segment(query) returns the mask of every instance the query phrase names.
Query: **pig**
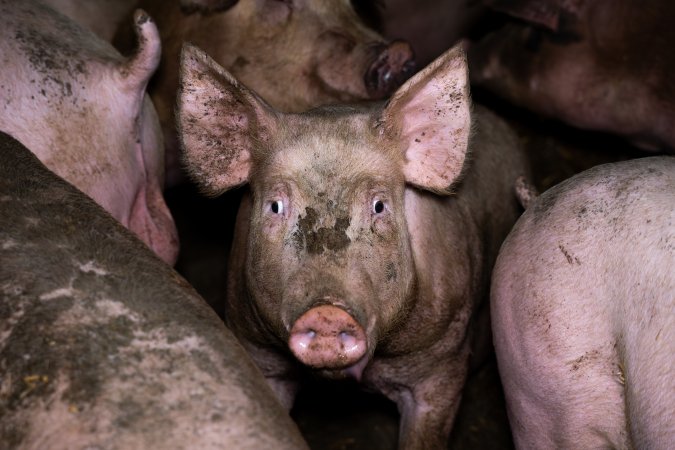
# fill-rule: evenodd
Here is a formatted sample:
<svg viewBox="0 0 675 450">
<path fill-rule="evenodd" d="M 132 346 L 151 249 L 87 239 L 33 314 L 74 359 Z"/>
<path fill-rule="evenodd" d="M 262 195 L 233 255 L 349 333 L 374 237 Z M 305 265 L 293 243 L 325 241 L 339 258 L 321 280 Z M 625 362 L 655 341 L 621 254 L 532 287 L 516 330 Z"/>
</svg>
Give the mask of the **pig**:
<svg viewBox="0 0 675 450">
<path fill-rule="evenodd" d="M 232 334 L 190 285 L 90 198 L 45 167 L 28 149 L 5 133 L 0 133 L 0 332 L 0 448 L 61 449 L 103 448 L 108 449 L 266 448 L 307 449 L 306 444 L 258 370 Z"/>
<path fill-rule="evenodd" d="M 39 2 L 0 0 L 0 57 L 3 67 L 0 73 L 0 130 L 12 135 L 33 152 L 53 171 L 73 184 L 100 204 L 119 221 L 134 232 L 166 262 L 173 265 L 178 254 L 178 238 L 175 224 L 163 198 L 164 154 L 161 131 L 156 112 L 145 90 L 148 81 L 158 64 L 161 50 L 157 27 L 143 11 L 136 13 L 134 22 L 140 43 L 137 54 L 126 60 L 111 46 L 65 17 Z"/>
<path fill-rule="evenodd" d="M 167 185 L 172 186 L 184 181 L 181 172 L 174 112 L 178 83 L 180 50 L 184 42 L 188 41 L 202 48 L 273 106 L 286 111 L 298 112 L 324 104 L 386 97 L 414 72 L 413 54 L 409 45 L 403 42 L 386 43 L 382 37 L 362 24 L 348 0 L 190 0 L 172 1 L 144 0 L 139 3 L 158 23 L 164 50 L 156 78 L 150 90 L 163 127 L 167 151 Z M 118 41 L 124 46 L 124 35 L 121 31 Z"/>
<path fill-rule="evenodd" d="M 645 158 L 596 166 L 553 187 L 534 201 L 518 221 L 501 248 L 492 277 L 491 307 L 495 349 L 506 398 L 508 414 L 517 448 L 631 448 L 668 449 L 675 443 L 675 361 L 675 157 L 662 156 Z"/>
<path fill-rule="evenodd" d="M 42 0 L 44 4 L 67 16 L 82 26 L 92 31 L 102 39 L 108 42 L 112 42 L 118 29 L 122 24 L 126 18 L 130 16 L 134 10 L 139 0 Z"/>
<path fill-rule="evenodd" d="M 675 3 L 661 0 L 646 3 L 635 0 L 547 0 L 543 2 L 523 0 L 492 0 L 493 7 L 501 11 L 509 12 L 523 20 L 506 25 L 472 44 L 469 53 L 471 83 L 493 92 L 514 104 L 562 121 L 579 128 L 608 132 L 622 136 L 643 150 L 675 152 L 675 90 L 672 75 L 675 70 L 675 60 L 671 56 L 675 33 L 671 19 L 675 14 Z"/>
<path fill-rule="evenodd" d="M 395 401 L 401 413 L 400 442 L 402 448 L 442 448 L 447 442 L 467 372 L 473 330 L 489 281 L 489 273 L 500 243 L 520 213 L 513 189 L 516 178 L 528 170 L 513 133 L 498 117 L 478 106 L 471 112 L 465 55 L 455 47 L 404 84 L 387 103 L 325 106 L 303 113 L 283 113 L 273 108 L 194 45 L 183 50 L 178 115 L 179 128 L 187 169 L 206 195 L 218 195 L 235 186 L 248 184 L 237 218 L 229 267 L 225 316 L 228 324 L 255 360 L 284 405 L 291 407 L 301 374 L 307 372 L 330 378 L 353 378 Z"/>
</svg>

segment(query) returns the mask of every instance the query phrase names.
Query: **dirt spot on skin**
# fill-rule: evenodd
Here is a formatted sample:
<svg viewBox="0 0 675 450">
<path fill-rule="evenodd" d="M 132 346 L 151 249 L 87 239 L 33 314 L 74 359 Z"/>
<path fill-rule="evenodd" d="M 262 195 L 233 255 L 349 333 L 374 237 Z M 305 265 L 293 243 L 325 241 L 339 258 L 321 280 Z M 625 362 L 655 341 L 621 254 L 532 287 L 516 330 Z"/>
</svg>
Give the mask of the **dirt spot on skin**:
<svg viewBox="0 0 675 450">
<path fill-rule="evenodd" d="M 389 262 L 386 267 L 386 277 L 387 281 L 395 281 L 397 277 L 397 273 L 395 264 L 393 262 Z"/>
<path fill-rule="evenodd" d="M 292 234 L 296 244 L 296 248 L 300 251 L 304 248 L 310 254 L 321 254 L 326 250 L 335 252 L 346 248 L 352 242 L 346 233 L 351 221 L 349 217 L 344 216 L 336 218 L 335 223 L 333 227 L 316 227 L 319 220 L 319 214 L 314 208 L 305 207 L 306 216 L 300 216 L 298 222 L 298 229 Z"/>
<path fill-rule="evenodd" d="M 71 309 L 78 301 L 73 298 L 63 297 L 44 301 L 28 300 L 24 304 L 26 311 L 12 330 L 0 354 L 0 359 L 10 364 L 2 369 L 4 373 L 10 375 L 12 381 L 6 396 L 2 402 L 9 411 L 18 409 L 23 402 L 32 396 L 45 397 L 53 391 L 55 381 L 64 370 L 70 383 L 63 395 L 65 401 L 75 404 L 81 404 L 90 402 L 97 398 L 105 378 L 100 369 L 100 358 L 114 358 L 120 348 L 128 345 L 133 338 L 132 322 L 126 317 L 120 316 L 112 318 L 102 327 L 100 323 L 94 323 L 77 327 L 56 327 L 52 325 L 61 314 Z M 26 382 L 35 379 L 40 382 Z"/>
<path fill-rule="evenodd" d="M 599 359 L 601 355 L 600 351 L 596 350 L 592 350 L 584 353 L 583 355 L 569 363 L 571 367 L 571 372 L 576 372 L 582 369 L 587 368 L 585 367 L 592 364 Z"/>
<path fill-rule="evenodd" d="M 565 257 L 568 263 L 572 265 L 573 264 L 581 265 L 581 263 L 579 259 L 571 254 L 570 253 L 562 244 L 559 244 L 559 248 Z"/>
<path fill-rule="evenodd" d="M 79 75 L 87 75 L 87 71 L 85 63 L 80 59 L 78 50 L 73 47 L 50 36 L 44 35 L 35 30 L 18 30 L 14 37 L 20 48 L 26 55 L 30 63 L 37 73 L 52 77 L 55 72 L 61 72 L 69 79 L 75 78 Z"/>
<path fill-rule="evenodd" d="M 139 419 L 143 417 L 144 412 L 142 406 L 131 398 L 126 398 L 117 404 L 122 413 L 115 419 L 114 424 L 116 427 L 123 428 L 131 428 Z"/>
<path fill-rule="evenodd" d="M 34 71 L 37 78 L 31 81 L 37 88 L 36 94 L 46 96 L 47 92 L 52 92 L 61 98 L 72 97 L 75 89 L 72 82 L 79 83 L 89 75 L 86 61 L 88 56 L 83 50 L 79 44 L 78 38 L 88 38 L 77 27 L 55 15 L 54 27 L 38 28 L 29 28 L 13 23 L 9 25 L 17 28 L 12 37 L 18 51 L 22 53 Z M 17 16 L 21 19 L 21 13 L 10 13 L 12 17 Z M 0 7 L 0 13 L 7 13 L 6 9 Z M 73 39 L 63 38 L 64 35 L 73 37 Z"/>
</svg>

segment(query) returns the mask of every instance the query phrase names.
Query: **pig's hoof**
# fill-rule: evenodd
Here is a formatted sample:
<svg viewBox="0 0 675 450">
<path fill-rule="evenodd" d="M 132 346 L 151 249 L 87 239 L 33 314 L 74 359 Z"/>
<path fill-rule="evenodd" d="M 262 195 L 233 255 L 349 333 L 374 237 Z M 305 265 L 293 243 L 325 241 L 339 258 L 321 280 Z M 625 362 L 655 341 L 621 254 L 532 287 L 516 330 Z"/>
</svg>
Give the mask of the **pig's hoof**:
<svg viewBox="0 0 675 450">
<path fill-rule="evenodd" d="M 317 369 L 339 369 L 351 366 L 360 360 L 366 352 L 367 346 L 365 333 L 363 329 L 350 314 L 338 307 L 329 305 L 323 305 L 312 308 L 303 314 L 293 325 L 289 340 L 289 347 L 298 360 L 304 364 Z"/>
</svg>

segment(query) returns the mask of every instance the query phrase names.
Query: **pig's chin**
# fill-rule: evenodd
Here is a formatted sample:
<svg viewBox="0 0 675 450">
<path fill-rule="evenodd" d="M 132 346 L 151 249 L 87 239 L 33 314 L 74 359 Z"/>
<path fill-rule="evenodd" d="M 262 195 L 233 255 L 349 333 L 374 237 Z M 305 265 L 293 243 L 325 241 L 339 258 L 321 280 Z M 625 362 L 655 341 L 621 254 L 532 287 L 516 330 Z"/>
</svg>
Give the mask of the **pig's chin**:
<svg viewBox="0 0 675 450">
<path fill-rule="evenodd" d="M 361 381 L 364 370 L 370 360 L 369 355 L 365 355 L 357 362 L 349 366 L 335 369 L 319 368 L 313 369 L 315 373 L 324 378 L 338 380 L 352 378 L 357 381 Z"/>
</svg>

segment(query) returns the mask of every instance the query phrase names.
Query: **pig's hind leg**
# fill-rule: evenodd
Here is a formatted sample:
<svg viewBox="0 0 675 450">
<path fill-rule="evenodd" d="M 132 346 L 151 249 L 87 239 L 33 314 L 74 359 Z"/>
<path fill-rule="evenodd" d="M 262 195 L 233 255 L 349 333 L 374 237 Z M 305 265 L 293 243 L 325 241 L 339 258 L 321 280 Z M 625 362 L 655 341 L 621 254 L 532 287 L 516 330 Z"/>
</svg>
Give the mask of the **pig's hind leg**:
<svg viewBox="0 0 675 450">
<path fill-rule="evenodd" d="M 552 307 L 552 312 L 542 317 L 532 315 L 531 305 L 540 305 L 539 311 L 545 311 L 544 305 L 576 305 L 580 304 L 571 294 L 552 300 L 556 296 L 540 292 L 532 297 L 515 294 L 509 297 L 501 296 L 493 326 L 498 362 L 506 399 L 508 416 L 517 448 L 567 449 L 584 448 L 630 448 L 630 438 L 626 432 L 625 399 L 615 342 L 610 333 L 601 332 L 602 326 L 592 324 L 591 315 L 604 324 L 606 317 L 587 314 L 574 314 L 574 308 L 563 313 Z"/>
</svg>

